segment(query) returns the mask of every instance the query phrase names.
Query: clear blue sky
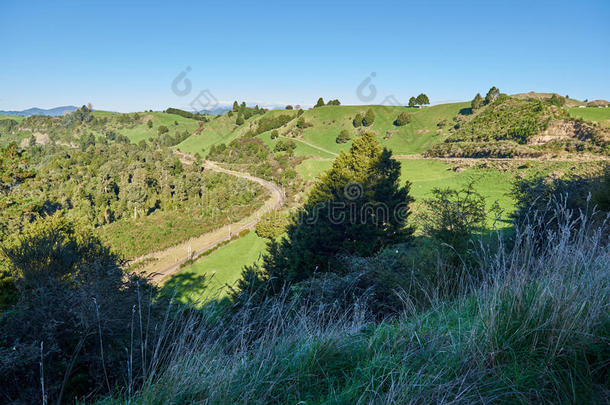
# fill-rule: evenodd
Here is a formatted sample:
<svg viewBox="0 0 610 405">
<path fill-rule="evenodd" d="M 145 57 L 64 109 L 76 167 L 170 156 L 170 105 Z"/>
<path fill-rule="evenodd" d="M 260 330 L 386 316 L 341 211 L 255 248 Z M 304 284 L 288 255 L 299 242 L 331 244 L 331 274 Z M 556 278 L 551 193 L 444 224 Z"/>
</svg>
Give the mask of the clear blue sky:
<svg viewBox="0 0 610 405">
<path fill-rule="evenodd" d="M 188 2 L 172 1 L 1 1 L 0 6 L 0 110 L 93 103 L 94 108 L 121 111 L 186 107 L 200 91 L 207 89 L 222 103 L 236 99 L 265 104 L 313 104 L 319 96 L 339 99 L 345 104 L 362 104 L 357 95 L 357 86 L 373 72 L 377 96 L 366 103 L 378 103 L 391 94 L 402 103 L 423 90 L 433 103 L 468 99 L 494 85 L 504 92 L 551 91 L 581 99 L 610 98 L 610 0 L 587 1 L 399 1 L 395 2 L 239 1 Z M 177 96 L 171 89 L 173 79 L 188 66 L 192 90 L 187 96 Z"/>
</svg>

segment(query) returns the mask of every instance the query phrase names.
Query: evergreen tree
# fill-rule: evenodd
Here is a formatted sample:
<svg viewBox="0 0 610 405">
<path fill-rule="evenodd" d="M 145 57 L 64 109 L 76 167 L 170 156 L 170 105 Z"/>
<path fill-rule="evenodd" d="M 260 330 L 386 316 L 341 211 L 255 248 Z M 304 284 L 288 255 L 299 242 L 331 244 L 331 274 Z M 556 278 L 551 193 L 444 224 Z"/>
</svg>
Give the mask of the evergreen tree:
<svg viewBox="0 0 610 405">
<path fill-rule="evenodd" d="M 232 107 L 232 110 L 233 112 L 237 112 L 239 108 L 238 102 L 236 101 L 235 100 Z"/>
<path fill-rule="evenodd" d="M 481 93 L 477 93 L 473 100 L 471 102 L 471 108 L 473 112 L 477 110 L 483 106 L 483 99 L 480 94 Z"/>
<path fill-rule="evenodd" d="M 320 97 L 317 102 L 315 106 L 314 105 L 314 109 L 316 107 L 320 107 L 325 105 L 324 101 L 322 97 Z"/>
<path fill-rule="evenodd" d="M 498 97 L 500 93 L 499 89 L 494 86 L 493 87 L 489 89 L 488 93 L 486 95 L 484 104 L 486 105 L 494 101 Z"/>
<path fill-rule="evenodd" d="M 236 121 L 236 125 L 238 125 L 239 126 L 244 124 L 244 120 L 242 115 L 240 114 L 238 114 Z"/>
<path fill-rule="evenodd" d="M 279 292 L 284 285 L 305 280 L 317 272 L 338 272 L 342 270 L 337 254 L 345 254 L 366 257 L 376 254 L 386 246 L 407 241 L 411 236 L 413 230 L 405 225 L 409 212 L 409 203 L 413 202 L 409 194 L 410 183 L 400 186 L 400 163 L 392 157 L 391 151 L 381 148 L 374 134 L 366 132 L 362 137 L 355 139 L 349 151 L 341 153 L 333 163 L 332 168 L 321 177 L 310 193 L 308 199 L 287 227 L 287 236 L 280 241 L 271 241 L 261 267 L 245 267 L 237 289 L 247 292 L 265 283 L 267 293 L 272 294 Z"/>
<path fill-rule="evenodd" d="M 354 127 L 360 127 L 362 124 L 363 118 L 361 114 L 359 113 L 357 113 L 352 122 Z"/>
<path fill-rule="evenodd" d="M 375 118 L 375 114 L 374 111 L 370 108 L 369 108 L 366 113 L 362 121 L 362 125 L 367 126 L 371 126 L 374 122 Z"/>
</svg>

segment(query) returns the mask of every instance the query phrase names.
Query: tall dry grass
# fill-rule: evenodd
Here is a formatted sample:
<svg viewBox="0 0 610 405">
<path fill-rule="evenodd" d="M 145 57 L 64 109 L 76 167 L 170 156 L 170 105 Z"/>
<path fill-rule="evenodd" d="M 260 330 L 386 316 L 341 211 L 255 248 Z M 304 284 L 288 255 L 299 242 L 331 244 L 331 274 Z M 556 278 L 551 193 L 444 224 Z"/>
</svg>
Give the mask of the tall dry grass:
<svg viewBox="0 0 610 405">
<path fill-rule="evenodd" d="M 469 278 L 456 298 L 440 300 L 431 283 L 421 287 L 431 289 L 422 295 L 432 297 L 423 312 L 405 296 L 402 316 L 382 322 L 374 321 L 364 299 L 340 310 L 332 310 L 314 303 L 303 305 L 283 294 L 259 307 L 246 307 L 229 315 L 216 304 L 208 304 L 201 312 L 168 313 L 161 340 L 166 349 L 153 352 L 140 389 L 119 392 L 105 402 L 160 404 L 173 403 L 489 403 L 598 403 L 610 400 L 608 368 L 610 357 L 610 253 L 606 220 L 593 211 L 588 213 L 572 211 L 560 200 L 552 200 L 543 212 L 533 213 L 515 229 L 512 237 L 492 246 L 483 243 L 478 247 L 476 265 L 468 271 L 482 276 Z"/>
</svg>

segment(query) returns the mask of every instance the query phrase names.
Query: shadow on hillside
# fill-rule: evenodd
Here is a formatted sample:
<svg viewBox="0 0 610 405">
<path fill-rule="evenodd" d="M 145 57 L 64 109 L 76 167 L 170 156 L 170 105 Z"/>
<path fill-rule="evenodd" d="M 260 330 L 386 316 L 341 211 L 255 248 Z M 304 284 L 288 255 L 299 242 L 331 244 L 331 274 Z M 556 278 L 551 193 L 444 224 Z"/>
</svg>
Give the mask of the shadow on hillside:
<svg viewBox="0 0 610 405">
<path fill-rule="evenodd" d="M 192 303 L 202 301 L 209 286 L 210 280 L 208 276 L 189 272 L 179 272 L 170 278 L 163 286 L 160 291 L 163 296 L 176 299 L 181 302 L 185 303 L 189 302 Z"/>
<path fill-rule="evenodd" d="M 472 108 L 468 107 L 469 108 L 463 108 L 459 110 L 459 114 L 462 115 L 471 115 L 472 113 Z"/>
</svg>

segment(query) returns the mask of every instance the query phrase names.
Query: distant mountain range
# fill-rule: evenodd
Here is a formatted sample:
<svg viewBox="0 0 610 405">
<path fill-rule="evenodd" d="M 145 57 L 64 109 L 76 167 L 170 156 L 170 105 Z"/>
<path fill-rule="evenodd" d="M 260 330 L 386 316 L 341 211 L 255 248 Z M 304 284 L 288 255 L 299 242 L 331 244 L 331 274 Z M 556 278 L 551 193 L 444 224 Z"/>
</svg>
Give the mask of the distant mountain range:
<svg viewBox="0 0 610 405">
<path fill-rule="evenodd" d="M 8 111 L 0 110 L 0 114 L 4 115 L 27 116 L 37 115 L 50 116 L 60 116 L 67 112 L 72 112 L 78 108 L 74 106 L 62 106 L 60 107 L 48 109 L 32 108 L 20 111 Z"/>
</svg>

